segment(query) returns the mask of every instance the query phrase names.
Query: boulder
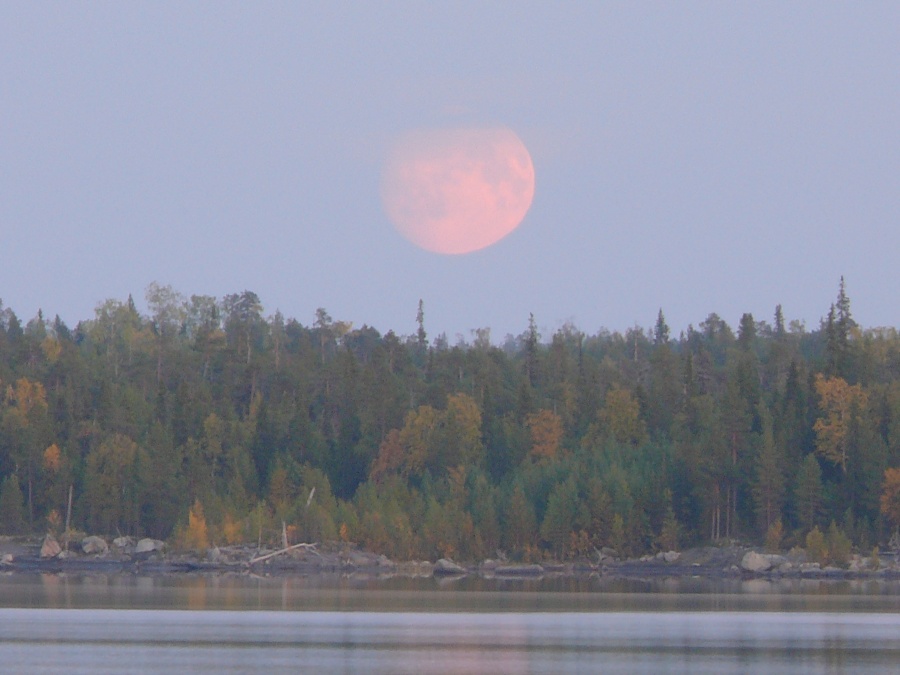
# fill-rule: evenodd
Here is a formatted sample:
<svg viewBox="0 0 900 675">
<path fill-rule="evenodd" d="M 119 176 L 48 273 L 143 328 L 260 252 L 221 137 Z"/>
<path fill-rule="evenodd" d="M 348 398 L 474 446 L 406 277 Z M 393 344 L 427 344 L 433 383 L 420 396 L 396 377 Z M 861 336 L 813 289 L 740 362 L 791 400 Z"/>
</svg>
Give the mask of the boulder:
<svg viewBox="0 0 900 675">
<path fill-rule="evenodd" d="M 748 551 L 742 559 L 740 566 L 742 570 L 754 573 L 766 572 L 773 566 L 769 556 L 752 551 Z"/>
<path fill-rule="evenodd" d="M 47 559 L 57 557 L 62 551 L 61 547 L 54 537 L 48 533 L 43 541 L 40 552 L 40 557 Z"/>
<path fill-rule="evenodd" d="M 673 563 L 679 560 L 681 556 L 680 552 L 673 551 L 669 551 L 662 554 L 663 560 L 667 563 Z"/>
<path fill-rule="evenodd" d="M 163 551 L 165 547 L 165 543 L 159 540 L 145 538 L 138 541 L 135 547 L 135 553 L 148 553 L 156 551 Z"/>
<path fill-rule="evenodd" d="M 803 576 L 818 576 L 821 572 L 821 568 L 819 563 L 813 562 L 809 562 L 800 564 L 800 571 Z"/>
<path fill-rule="evenodd" d="M 14 555 L 10 553 L 4 553 L 0 559 L 0 564 L 10 564 L 14 562 Z"/>
<path fill-rule="evenodd" d="M 446 558 L 441 558 L 435 564 L 433 570 L 433 575 L 449 575 L 466 574 L 466 569 Z"/>
<path fill-rule="evenodd" d="M 121 536 L 114 539 L 112 543 L 117 548 L 122 549 L 126 549 L 134 545 L 134 542 L 132 538 L 127 536 Z"/>
<path fill-rule="evenodd" d="M 498 566 L 494 571 L 495 575 L 500 576 L 539 576 L 544 574 L 545 568 L 538 564 L 531 564 L 529 565 L 516 565 Z"/>
<path fill-rule="evenodd" d="M 108 553 L 108 546 L 105 540 L 98 536 L 89 536 L 82 539 L 81 543 L 82 551 L 86 554 L 96 554 L 100 555 Z"/>
</svg>

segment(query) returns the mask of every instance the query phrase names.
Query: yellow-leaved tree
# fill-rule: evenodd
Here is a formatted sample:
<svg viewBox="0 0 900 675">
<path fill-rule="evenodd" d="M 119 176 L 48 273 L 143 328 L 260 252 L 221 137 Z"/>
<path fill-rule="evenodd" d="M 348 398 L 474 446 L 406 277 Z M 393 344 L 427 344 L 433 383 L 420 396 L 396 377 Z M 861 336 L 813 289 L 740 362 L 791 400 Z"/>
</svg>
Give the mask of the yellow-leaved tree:
<svg viewBox="0 0 900 675">
<path fill-rule="evenodd" d="M 531 457 L 538 460 L 543 459 L 554 459 L 559 452 L 564 431 L 561 416 L 550 410 L 542 409 L 534 413 L 527 415 L 525 422 L 529 430 L 531 438 L 531 444 L 530 453 Z"/>
<path fill-rule="evenodd" d="M 589 427 L 588 431 L 583 440 L 583 444 L 587 447 L 599 447 L 608 439 L 612 439 L 621 444 L 629 444 L 637 446 L 644 442 L 647 437 L 646 425 L 641 416 L 639 403 L 629 390 L 616 386 L 609 390 L 605 396 L 604 405 L 598 412 L 597 421 Z"/>
<path fill-rule="evenodd" d="M 862 414 L 866 409 L 868 398 L 860 385 L 851 385 L 840 377 L 826 378 L 820 374 L 816 377 L 815 388 L 820 400 L 820 404 L 825 416 L 817 419 L 813 427 L 816 435 L 816 451 L 831 462 L 840 466 L 843 474 L 847 472 L 848 452 L 848 428 L 852 412 Z"/>
<path fill-rule="evenodd" d="M 880 509 L 882 514 L 893 524 L 895 528 L 900 528 L 900 468 L 889 468 L 885 470 L 882 493 L 880 499 Z"/>
<path fill-rule="evenodd" d="M 450 468 L 480 463 L 483 455 L 483 446 L 481 438 L 481 413 L 474 399 L 466 394 L 450 394 L 445 410 L 438 410 L 426 404 L 407 414 L 403 428 L 386 434 L 370 472 L 370 477 L 377 481 L 383 480 L 387 475 L 398 474 L 404 477 L 423 474 L 426 469 L 436 474 L 444 473 Z"/>
</svg>

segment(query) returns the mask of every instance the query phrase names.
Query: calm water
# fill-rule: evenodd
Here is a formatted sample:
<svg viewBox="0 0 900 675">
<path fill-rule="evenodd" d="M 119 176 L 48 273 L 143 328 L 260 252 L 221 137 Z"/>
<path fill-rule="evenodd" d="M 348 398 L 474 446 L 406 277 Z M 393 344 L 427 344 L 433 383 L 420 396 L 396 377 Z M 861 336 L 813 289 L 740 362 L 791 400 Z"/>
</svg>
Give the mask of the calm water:
<svg viewBox="0 0 900 675">
<path fill-rule="evenodd" d="M 467 579 L 442 584 L 430 579 L 264 579 L 244 577 L 211 578 L 74 577 L 13 575 L 0 578 L 0 662 L 4 672 L 92 673 L 259 672 L 385 673 L 732 672 L 888 672 L 900 669 L 900 590 L 896 584 L 800 582 L 609 582 L 593 579 L 510 581 Z"/>
</svg>

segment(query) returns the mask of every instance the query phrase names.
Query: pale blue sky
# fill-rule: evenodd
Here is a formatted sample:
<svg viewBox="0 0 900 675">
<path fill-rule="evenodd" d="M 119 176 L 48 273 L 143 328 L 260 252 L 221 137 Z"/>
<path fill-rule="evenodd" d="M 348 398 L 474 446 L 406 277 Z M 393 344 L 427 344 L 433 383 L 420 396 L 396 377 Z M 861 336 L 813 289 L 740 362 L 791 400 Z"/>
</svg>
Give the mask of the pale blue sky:
<svg viewBox="0 0 900 675">
<path fill-rule="evenodd" d="M 418 299 L 423 298 L 429 335 L 471 336 L 471 329 L 490 326 L 495 340 L 524 331 L 531 311 L 546 337 L 567 320 L 587 332 L 652 325 L 661 306 L 675 334 L 714 310 L 734 326 L 744 311 L 770 321 L 776 304 L 814 329 L 834 298 L 843 273 L 857 320 L 867 326 L 900 325 L 900 233 L 900 2 L 453 3 L 0 2 L 0 298 L 25 321 L 41 309 L 74 325 L 106 298 L 142 297 L 150 281 L 170 284 L 185 294 L 223 295 L 249 289 L 258 293 L 266 308 L 311 324 L 320 305 L 335 318 L 413 334 Z M 536 176 L 535 202 L 522 227 L 497 245 L 467 256 L 441 256 L 418 249 L 394 232 L 377 198 L 380 165 L 391 139 L 413 128 L 452 125 L 506 125 L 518 133 L 533 154 Z"/>
</svg>

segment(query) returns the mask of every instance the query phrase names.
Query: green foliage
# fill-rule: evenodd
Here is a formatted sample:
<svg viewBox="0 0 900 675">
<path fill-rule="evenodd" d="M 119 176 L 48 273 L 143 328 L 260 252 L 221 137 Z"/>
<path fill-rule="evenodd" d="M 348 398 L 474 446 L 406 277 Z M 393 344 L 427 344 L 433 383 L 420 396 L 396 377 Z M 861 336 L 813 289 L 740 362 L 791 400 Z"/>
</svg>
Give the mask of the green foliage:
<svg viewBox="0 0 900 675">
<path fill-rule="evenodd" d="M 881 565 L 881 561 L 879 555 L 880 552 L 878 546 L 874 546 L 871 551 L 870 558 L 870 565 L 871 569 L 876 570 L 880 569 Z"/>
<path fill-rule="evenodd" d="M 626 556 L 725 538 L 762 539 L 773 549 L 832 521 L 842 524 L 842 535 L 865 549 L 887 540 L 900 517 L 900 370 L 900 334 L 894 329 L 863 330 L 853 322 L 843 281 L 832 311 L 817 331 L 808 331 L 776 309 L 774 327 L 743 314 L 736 332 L 715 313 L 686 331 L 671 330 L 660 310 L 653 328 L 586 335 L 567 323 L 545 344 L 531 316 L 523 333 L 493 346 L 488 328 L 475 330 L 471 344 L 426 335 L 421 303 L 412 335 L 400 336 L 334 319 L 322 307 L 309 315 L 310 326 L 276 312 L 267 318 L 261 298 L 249 290 L 219 298 L 183 295 L 157 282 L 147 289 L 148 316 L 140 314 L 132 300 L 106 300 L 74 329 L 38 315 L 25 327 L 10 309 L 0 314 L 0 473 L 5 529 L 60 520 L 70 485 L 74 493 L 73 526 L 91 531 L 169 537 L 191 527 L 191 506 L 201 503 L 209 542 L 281 541 L 282 524 L 291 541 L 344 539 L 398 558 L 448 556 L 474 559 L 503 553 L 515 559 L 573 558 L 610 545 Z M 827 543 L 837 559 L 843 543 L 836 533 Z"/>
<path fill-rule="evenodd" d="M 827 535 L 827 543 L 829 559 L 835 565 L 843 566 L 847 564 L 851 551 L 851 542 L 847 535 L 837 525 L 835 521 L 831 521 Z"/>
<path fill-rule="evenodd" d="M 87 513 L 87 521 L 92 530 L 103 534 L 124 533 L 136 533 L 149 462 L 145 452 L 130 438 L 121 434 L 113 434 L 88 454 L 85 464 L 85 479 L 86 487 L 83 497 L 84 508 Z"/>
<path fill-rule="evenodd" d="M 625 522 L 621 514 L 616 513 L 613 518 L 608 544 L 620 556 L 628 555 L 630 549 L 625 528 Z"/>
<path fill-rule="evenodd" d="M 14 474 L 10 474 L 0 485 L 0 532 L 9 535 L 20 534 L 26 530 L 27 525 L 26 514 L 24 506 L 24 498 L 19 484 L 18 477 Z"/>
<path fill-rule="evenodd" d="M 521 553 L 534 543 L 536 532 L 536 522 L 533 505 L 528 499 L 521 484 L 516 484 L 507 500 L 503 515 L 503 531 L 501 535 L 501 540 L 506 550 Z"/>
<path fill-rule="evenodd" d="M 550 493 L 546 511 L 540 529 L 540 533 L 542 538 L 559 558 L 567 557 L 570 552 L 569 547 L 572 533 L 580 529 L 585 523 L 586 519 L 573 476 L 564 482 L 557 484 Z"/>
<path fill-rule="evenodd" d="M 675 550 L 679 550 L 679 542 L 681 535 L 680 531 L 681 529 L 673 510 L 669 508 L 666 513 L 665 519 L 661 530 L 658 539 L 660 549 L 666 551 Z"/>
<path fill-rule="evenodd" d="M 809 559 L 823 565 L 828 562 L 828 548 L 824 534 L 816 526 L 807 534 L 805 542 L 805 548 Z"/>
<path fill-rule="evenodd" d="M 799 522 L 806 529 L 812 528 L 818 519 L 823 497 L 823 490 L 820 466 L 814 455 L 808 454 L 800 467 L 797 477 L 795 492 L 795 500 Z"/>
<path fill-rule="evenodd" d="M 784 539 L 784 532 L 781 520 L 779 519 L 772 523 L 767 529 L 765 539 L 765 546 L 766 550 L 772 553 L 780 552 L 783 539 Z"/>
</svg>

